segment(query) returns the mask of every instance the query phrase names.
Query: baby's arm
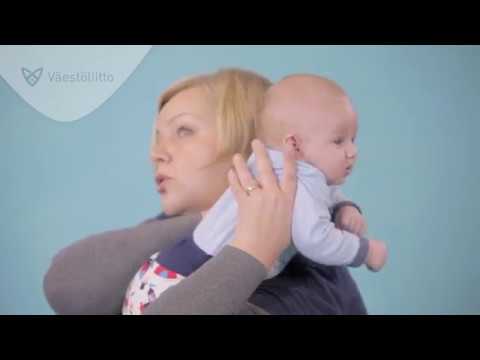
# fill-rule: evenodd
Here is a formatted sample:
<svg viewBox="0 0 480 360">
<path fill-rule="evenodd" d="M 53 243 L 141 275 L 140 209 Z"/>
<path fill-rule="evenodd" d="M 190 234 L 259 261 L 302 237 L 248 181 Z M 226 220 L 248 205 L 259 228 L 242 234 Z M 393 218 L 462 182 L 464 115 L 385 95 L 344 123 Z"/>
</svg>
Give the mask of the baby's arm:
<svg viewBox="0 0 480 360">
<path fill-rule="evenodd" d="M 335 228 L 335 224 L 331 220 L 331 216 L 327 204 L 328 204 L 327 197 L 329 193 L 327 189 L 318 189 L 321 194 L 322 191 L 326 198 L 320 203 L 311 196 L 305 186 L 300 181 L 298 182 L 292 228 L 292 234 L 293 242 L 298 251 L 307 257 L 316 262 L 327 265 L 334 265 L 341 266 L 346 265 L 356 267 L 360 266 L 365 263 L 373 270 L 379 270 L 383 265 L 386 257 L 386 253 L 382 255 L 386 250 L 381 248 L 375 240 L 370 240 L 362 236 L 358 236 L 350 232 Z M 372 241 L 374 241 L 374 245 L 371 247 Z"/>
<path fill-rule="evenodd" d="M 345 197 L 341 191 L 339 186 L 333 186 L 331 192 L 331 199 L 333 200 L 333 204 L 330 209 L 333 221 L 337 228 L 351 232 L 360 236 L 365 236 L 367 232 L 367 223 L 365 218 L 362 214 L 362 212 L 359 206 Z"/>
</svg>

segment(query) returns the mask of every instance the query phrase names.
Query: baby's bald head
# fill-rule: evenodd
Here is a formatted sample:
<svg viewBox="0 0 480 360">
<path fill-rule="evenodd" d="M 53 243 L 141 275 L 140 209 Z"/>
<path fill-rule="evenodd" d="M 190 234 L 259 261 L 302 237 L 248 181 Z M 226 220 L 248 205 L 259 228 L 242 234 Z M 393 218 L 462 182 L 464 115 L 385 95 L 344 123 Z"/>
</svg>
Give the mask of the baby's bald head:
<svg viewBox="0 0 480 360">
<path fill-rule="evenodd" d="M 258 136 L 268 145 L 275 147 L 281 146 L 284 139 L 289 133 L 307 137 L 312 136 L 329 122 L 333 121 L 339 116 L 355 116 L 355 112 L 345 91 L 333 81 L 321 76 L 305 74 L 287 76 L 274 85 L 267 91 L 263 110 L 259 119 Z"/>
</svg>

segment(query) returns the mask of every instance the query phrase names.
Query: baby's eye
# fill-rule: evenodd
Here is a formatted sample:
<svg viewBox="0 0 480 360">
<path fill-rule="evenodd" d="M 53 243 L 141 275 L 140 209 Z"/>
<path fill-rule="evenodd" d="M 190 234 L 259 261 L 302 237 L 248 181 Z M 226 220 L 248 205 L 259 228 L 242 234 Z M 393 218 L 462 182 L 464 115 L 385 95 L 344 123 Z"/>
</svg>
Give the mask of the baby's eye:
<svg viewBox="0 0 480 360">
<path fill-rule="evenodd" d="M 187 135 L 189 135 L 194 132 L 190 129 L 184 126 L 180 126 L 177 130 L 176 132 L 178 137 L 183 137 Z"/>
<path fill-rule="evenodd" d="M 343 139 L 339 138 L 338 138 L 334 140 L 334 143 L 337 145 L 341 145 L 343 141 Z"/>
</svg>

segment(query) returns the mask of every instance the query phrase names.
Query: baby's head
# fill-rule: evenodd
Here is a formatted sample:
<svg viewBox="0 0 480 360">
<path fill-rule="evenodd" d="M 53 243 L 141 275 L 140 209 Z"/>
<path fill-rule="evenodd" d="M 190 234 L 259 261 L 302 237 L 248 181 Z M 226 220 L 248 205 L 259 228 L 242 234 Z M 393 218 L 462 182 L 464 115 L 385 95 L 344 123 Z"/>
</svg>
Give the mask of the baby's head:
<svg viewBox="0 0 480 360">
<path fill-rule="evenodd" d="M 258 136 L 266 145 L 278 149 L 290 141 L 297 150 L 297 159 L 305 161 L 322 171 L 326 175 L 328 185 L 337 185 L 342 184 L 350 173 L 357 157 L 357 148 L 354 143 L 357 132 L 357 116 L 347 95 L 339 85 L 328 79 L 314 75 L 292 75 L 283 79 L 269 89 L 266 95 L 265 104 L 257 125 Z"/>
</svg>

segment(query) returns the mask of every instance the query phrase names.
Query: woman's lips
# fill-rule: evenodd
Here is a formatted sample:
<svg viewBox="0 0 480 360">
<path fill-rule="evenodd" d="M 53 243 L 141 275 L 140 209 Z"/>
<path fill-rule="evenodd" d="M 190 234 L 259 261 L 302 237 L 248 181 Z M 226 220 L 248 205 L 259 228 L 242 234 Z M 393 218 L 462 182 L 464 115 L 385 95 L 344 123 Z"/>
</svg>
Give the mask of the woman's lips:
<svg viewBox="0 0 480 360">
<path fill-rule="evenodd" d="M 155 178 L 155 182 L 157 185 L 157 191 L 162 194 L 163 193 L 166 191 L 165 185 L 171 178 L 167 176 L 160 175 Z"/>
<path fill-rule="evenodd" d="M 166 182 L 167 184 L 170 179 L 171 181 L 171 178 L 163 178 L 157 181 L 157 193 L 158 191 L 161 195 L 162 194 L 166 192 Z"/>
</svg>

